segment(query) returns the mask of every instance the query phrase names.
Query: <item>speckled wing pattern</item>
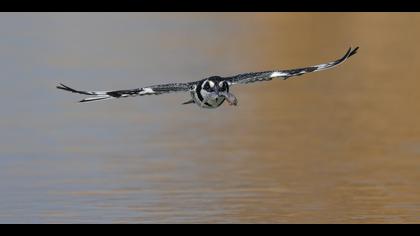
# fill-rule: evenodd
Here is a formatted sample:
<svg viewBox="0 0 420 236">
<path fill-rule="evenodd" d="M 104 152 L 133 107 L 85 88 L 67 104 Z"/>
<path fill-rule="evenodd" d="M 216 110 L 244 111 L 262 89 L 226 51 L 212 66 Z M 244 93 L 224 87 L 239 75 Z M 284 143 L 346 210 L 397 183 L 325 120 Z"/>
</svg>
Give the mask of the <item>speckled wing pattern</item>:
<svg viewBox="0 0 420 236">
<path fill-rule="evenodd" d="M 287 79 L 294 76 L 299 76 L 307 73 L 320 71 L 332 68 L 339 65 L 345 61 L 350 57 L 355 54 L 356 54 L 359 47 L 352 49 L 351 46 L 343 57 L 337 60 L 328 63 L 316 65 L 314 66 L 294 69 L 284 70 L 278 70 L 258 72 L 241 74 L 229 77 L 224 78 L 230 85 L 239 84 L 245 84 L 262 81 L 268 81 L 274 78 L 280 78 Z"/>
<path fill-rule="evenodd" d="M 187 92 L 193 89 L 196 82 L 191 82 L 189 83 L 173 83 L 169 84 L 157 85 L 146 87 L 126 90 L 104 91 L 84 91 L 76 90 L 65 85 L 61 84 L 56 88 L 63 90 L 75 93 L 92 96 L 84 99 L 79 102 L 89 102 L 109 99 L 113 98 L 132 97 L 137 96 L 154 95 L 158 95 L 167 93 L 180 92 Z"/>
</svg>

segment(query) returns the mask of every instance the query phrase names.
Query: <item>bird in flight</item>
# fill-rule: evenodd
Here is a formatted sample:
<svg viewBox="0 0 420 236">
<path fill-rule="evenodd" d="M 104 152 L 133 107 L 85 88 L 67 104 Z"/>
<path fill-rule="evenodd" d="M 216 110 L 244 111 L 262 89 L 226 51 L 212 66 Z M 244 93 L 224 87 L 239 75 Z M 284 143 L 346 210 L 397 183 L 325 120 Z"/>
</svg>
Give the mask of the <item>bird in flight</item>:
<svg viewBox="0 0 420 236">
<path fill-rule="evenodd" d="M 332 68 L 339 65 L 356 53 L 359 47 L 353 49 L 350 47 L 344 56 L 340 59 L 323 64 L 307 67 L 285 70 L 277 70 L 246 73 L 228 77 L 212 76 L 198 81 L 186 83 L 172 83 L 125 90 L 105 91 L 84 91 L 76 90 L 61 83 L 57 88 L 66 91 L 91 96 L 79 101 L 83 103 L 118 98 L 151 95 L 158 95 L 176 92 L 189 92 L 192 98 L 183 104 L 195 104 L 202 108 L 217 108 L 226 101 L 231 105 L 237 105 L 238 101 L 236 97 L 230 92 L 231 85 L 245 84 L 262 81 L 268 81 L 277 78 L 287 79 L 294 76 L 300 76 L 307 73 L 320 71 Z"/>
</svg>

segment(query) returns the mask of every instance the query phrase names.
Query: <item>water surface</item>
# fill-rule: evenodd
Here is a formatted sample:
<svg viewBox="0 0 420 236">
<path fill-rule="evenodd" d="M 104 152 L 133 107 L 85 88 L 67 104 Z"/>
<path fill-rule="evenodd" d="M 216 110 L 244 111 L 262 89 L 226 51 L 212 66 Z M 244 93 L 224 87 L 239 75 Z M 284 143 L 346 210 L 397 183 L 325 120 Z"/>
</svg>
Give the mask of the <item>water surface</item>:
<svg viewBox="0 0 420 236">
<path fill-rule="evenodd" d="M 420 105 L 418 70 L 420 63 L 420 14 L 336 13 L 208 13 L 0 13 L 0 91 L 2 95 L 0 102 L 0 223 L 420 223 Z M 182 94 L 124 99 L 88 104 L 75 103 L 83 97 L 55 90 L 58 81 L 82 89 L 124 89 L 170 82 L 189 82 L 213 75 L 225 76 L 246 72 L 293 68 L 326 62 L 342 55 L 350 45 L 361 47 L 359 53 L 342 66 L 335 69 L 284 81 L 280 80 L 231 88 L 239 100 L 239 107 L 224 106 L 214 110 L 204 110 L 192 105 L 182 106 L 189 96 Z"/>
</svg>

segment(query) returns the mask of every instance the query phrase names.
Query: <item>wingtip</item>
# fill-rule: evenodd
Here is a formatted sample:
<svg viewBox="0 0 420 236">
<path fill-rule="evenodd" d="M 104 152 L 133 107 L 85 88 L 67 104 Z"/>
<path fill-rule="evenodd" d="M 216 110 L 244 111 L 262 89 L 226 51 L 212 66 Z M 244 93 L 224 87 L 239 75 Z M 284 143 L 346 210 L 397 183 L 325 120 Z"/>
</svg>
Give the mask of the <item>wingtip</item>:
<svg viewBox="0 0 420 236">
<path fill-rule="evenodd" d="M 70 92 L 75 93 L 87 95 L 94 95 L 94 94 L 84 91 L 80 91 L 69 87 L 61 83 L 60 82 L 60 86 L 56 86 L 57 89 L 59 89 Z"/>
<path fill-rule="evenodd" d="M 59 89 L 64 89 L 65 90 L 69 89 L 69 87 L 61 83 L 60 82 L 58 86 L 55 87 Z"/>
<path fill-rule="evenodd" d="M 56 86 L 57 89 L 66 90 L 67 90 L 66 86 L 60 83 L 58 84 L 60 85 Z"/>
<path fill-rule="evenodd" d="M 359 46 L 358 46 L 354 48 L 350 54 L 349 57 L 357 53 L 357 52 L 359 48 Z"/>
<path fill-rule="evenodd" d="M 114 97 L 108 96 L 98 96 L 94 97 L 89 97 L 79 101 L 79 103 L 84 103 L 96 101 L 105 100 L 113 98 Z"/>
</svg>

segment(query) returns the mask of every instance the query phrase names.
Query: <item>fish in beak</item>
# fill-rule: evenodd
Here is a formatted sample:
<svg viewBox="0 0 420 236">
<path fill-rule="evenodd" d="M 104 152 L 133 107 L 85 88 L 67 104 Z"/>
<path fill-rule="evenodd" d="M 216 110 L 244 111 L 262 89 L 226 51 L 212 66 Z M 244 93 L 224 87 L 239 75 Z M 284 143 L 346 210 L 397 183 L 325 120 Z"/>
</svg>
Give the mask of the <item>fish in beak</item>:
<svg viewBox="0 0 420 236">
<path fill-rule="evenodd" d="M 231 93 L 229 92 L 220 92 L 219 95 L 225 97 L 229 104 L 230 105 L 232 105 L 236 106 L 238 102 L 237 98 Z"/>
</svg>

